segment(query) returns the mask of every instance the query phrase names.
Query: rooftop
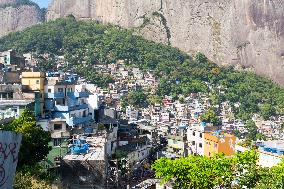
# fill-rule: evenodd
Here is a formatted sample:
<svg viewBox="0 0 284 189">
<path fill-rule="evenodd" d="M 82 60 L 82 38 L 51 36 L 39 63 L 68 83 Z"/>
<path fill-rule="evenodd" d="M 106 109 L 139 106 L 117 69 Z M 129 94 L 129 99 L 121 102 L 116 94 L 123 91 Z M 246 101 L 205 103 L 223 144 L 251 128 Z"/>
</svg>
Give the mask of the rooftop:
<svg viewBox="0 0 284 189">
<path fill-rule="evenodd" d="M 86 140 L 86 141 L 89 145 L 90 146 L 88 152 L 85 154 L 67 154 L 64 158 L 64 160 L 81 161 L 86 161 L 103 160 L 101 161 L 105 160 L 105 143 L 106 139 L 105 136 L 94 136 L 90 137 L 81 137 L 80 139 Z"/>
</svg>

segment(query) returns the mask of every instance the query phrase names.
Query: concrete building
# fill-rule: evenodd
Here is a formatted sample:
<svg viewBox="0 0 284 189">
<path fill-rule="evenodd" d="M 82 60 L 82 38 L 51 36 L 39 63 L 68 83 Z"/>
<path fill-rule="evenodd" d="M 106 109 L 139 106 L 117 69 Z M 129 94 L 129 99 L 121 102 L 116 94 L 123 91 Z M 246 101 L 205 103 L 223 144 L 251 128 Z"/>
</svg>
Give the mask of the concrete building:
<svg viewBox="0 0 284 189">
<path fill-rule="evenodd" d="M 233 155 L 235 152 L 235 144 L 236 138 L 234 135 L 228 134 L 225 133 L 220 131 L 215 131 L 217 132 L 208 132 L 204 134 L 205 143 L 204 150 L 204 155 L 210 157 L 211 157 L 215 154 L 223 153 L 224 155 L 229 156 Z"/>
<path fill-rule="evenodd" d="M 272 167 L 276 165 L 282 161 L 284 156 L 283 157 L 284 151 L 284 142 L 283 140 L 280 140 L 276 141 L 265 141 L 258 144 L 259 148 L 258 147 L 259 159 L 259 165 L 263 167 Z"/>
<path fill-rule="evenodd" d="M 204 137 L 205 127 L 204 123 L 198 124 L 197 122 L 196 124 L 192 124 L 192 125 L 188 127 L 187 132 L 187 139 L 188 143 L 189 153 L 192 154 L 204 155 L 204 147 L 205 139 Z"/>
<path fill-rule="evenodd" d="M 85 90 L 84 85 L 77 85 L 73 82 L 69 82 L 56 80 L 49 80 L 44 88 L 45 96 L 45 113 L 46 117 L 45 118 L 49 120 L 49 129 L 52 134 L 52 138 L 65 138 L 70 136 L 70 129 L 77 128 L 82 128 L 89 125 L 92 119 L 93 115 L 89 111 L 89 106 L 87 100 L 89 97 L 89 92 Z"/>
<path fill-rule="evenodd" d="M 23 86 L 19 84 L 13 84 L 15 85 L 7 84 L 1 84 L 0 87 L 0 119 L 9 118 L 11 117 L 18 118 L 25 109 L 28 108 L 32 110 L 37 114 L 40 114 L 40 97 L 39 93 L 27 90 L 27 86 Z"/>
<path fill-rule="evenodd" d="M 20 68 L 24 68 L 25 66 L 25 58 L 23 56 L 16 54 L 18 53 L 14 50 L 7 50 L 9 51 L 0 52 L 0 64 L 4 64 L 6 67 L 10 67 L 11 65 L 15 65 Z"/>
<path fill-rule="evenodd" d="M 39 99 L 40 109 L 35 112 L 35 115 L 39 117 L 43 117 L 44 115 L 44 91 L 45 77 L 45 73 L 41 72 L 22 72 L 21 79 L 21 84 L 27 86 L 27 90 L 33 92 L 38 93 L 39 97 Z"/>
<path fill-rule="evenodd" d="M 186 133 L 186 128 L 184 127 L 176 127 L 176 126 L 170 128 L 170 133 L 167 135 L 168 143 L 166 151 L 166 154 L 171 157 L 184 157 L 188 155 L 188 151 Z"/>
</svg>

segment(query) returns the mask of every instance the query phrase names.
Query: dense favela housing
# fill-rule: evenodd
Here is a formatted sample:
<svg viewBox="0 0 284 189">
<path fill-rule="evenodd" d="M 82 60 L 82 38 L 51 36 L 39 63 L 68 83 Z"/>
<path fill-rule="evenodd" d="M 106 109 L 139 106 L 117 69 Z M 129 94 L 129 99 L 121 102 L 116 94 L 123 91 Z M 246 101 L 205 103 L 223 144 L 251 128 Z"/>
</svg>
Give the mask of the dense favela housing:
<svg viewBox="0 0 284 189">
<path fill-rule="evenodd" d="M 63 56 L 55 56 L 57 70 L 41 72 L 38 67 L 38 63 L 33 54 L 19 54 L 14 49 L 0 53 L 0 123 L 6 124 L 21 117 L 22 113 L 27 109 L 31 110 L 35 117 L 37 126 L 51 134 L 50 150 L 47 156 L 42 162 L 45 168 L 55 170 L 62 180 L 58 186 L 69 188 L 116 188 L 120 187 L 131 188 L 174 188 L 173 180 L 162 183 L 160 178 L 155 178 L 152 166 L 155 160 L 166 158 L 173 160 L 194 156 L 213 158 L 218 154 L 222 154 L 228 158 L 240 153 L 254 149 L 258 155 L 257 164 L 262 167 L 273 167 L 282 161 L 284 150 L 284 143 L 282 131 L 284 116 L 264 121 L 258 114 L 252 117 L 252 123 L 234 118 L 231 105 L 227 102 L 222 102 L 220 107 L 214 107 L 206 94 L 198 93 L 191 93 L 186 96 L 179 96 L 178 100 L 170 96 L 164 96 L 159 100 L 148 103 L 144 93 L 154 94 L 157 89 L 158 80 L 151 71 L 142 70 L 136 67 L 128 67 L 123 60 L 110 65 L 94 65 L 101 73 L 111 73 L 115 81 L 104 88 L 100 87 L 88 81 L 71 70 L 62 71 L 61 67 L 65 60 Z M 253 143 L 248 144 L 244 137 L 250 132 L 256 132 L 257 140 Z M 213 108 L 219 108 L 218 114 L 214 113 Z M 47 60 L 49 55 L 45 53 Z"/>
</svg>

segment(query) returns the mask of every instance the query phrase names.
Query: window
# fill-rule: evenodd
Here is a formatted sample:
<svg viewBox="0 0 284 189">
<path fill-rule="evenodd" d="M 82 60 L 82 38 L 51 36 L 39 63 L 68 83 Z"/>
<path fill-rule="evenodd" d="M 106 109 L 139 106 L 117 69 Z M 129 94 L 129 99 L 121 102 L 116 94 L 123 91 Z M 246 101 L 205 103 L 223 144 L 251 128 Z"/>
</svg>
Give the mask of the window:
<svg viewBox="0 0 284 189">
<path fill-rule="evenodd" d="M 192 145 L 195 145 L 195 141 L 192 141 Z"/>
<path fill-rule="evenodd" d="M 195 136 L 195 131 L 193 131 L 193 136 Z"/>
<path fill-rule="evenodd" d="M 51 93 L 51 89 L 48 89 L 48 93 Z"/>
<path fill-rule="evenodd" d="M 13 93 L 8 93 L 7 96 L 8 94 L 8 99 L 13 99 Z"/>
<path fill-rule="evenodd" d="M 199 147 L 202 148 L 202 143 L 199 143 Z"/>
<path fill-rule="evenodd" d="M 62 124 L 54 124 L 54 130 L 61 130 L 62 128 Z"/>
<path fill-rule="evenodd" d="M 36 80 L 36 84 L 39 84 L 41 82 L 38 80 Z"/>
<path fill-rule="evenodd" d="M 215 142 L 214 144 L 214 148 L 217 148 L 217 144 Z"/>
<path fill-rule="evenodd" d="M 199 137 L 202 138 L 202 133 L 201 134 L 200 132 Z"/>
<path fill-rule="evenodd" d="M 60 146 L 62 142 L 62 139 L 58 138 L 54 138 L 53 141 L 53 145 L 56 146 Z"/>
<path fill-rule="evenodd" d="M 68 88 L 67 90 L 68 92 L 72 92 L 72 88 Z"/>
<path fill-rule="evenodd" d="M 58 88 L 58 92 L 63 92 L 63 88 Z"/>
<path fill-rule="evenodd" d="M 5 99 L 7 98 L 7 93 L 2 93 L 2 98 Z"/>
</svg>

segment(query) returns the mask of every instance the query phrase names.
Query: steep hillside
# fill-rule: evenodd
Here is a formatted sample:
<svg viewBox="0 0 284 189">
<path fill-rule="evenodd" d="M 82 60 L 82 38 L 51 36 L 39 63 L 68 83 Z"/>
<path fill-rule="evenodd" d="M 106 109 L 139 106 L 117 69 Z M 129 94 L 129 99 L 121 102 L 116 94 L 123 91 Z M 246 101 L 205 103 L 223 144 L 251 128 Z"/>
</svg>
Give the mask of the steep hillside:
<svg viewBox="0 0 284 189">
<path fill-rule="evenodd" d="M 241 64 L 250 67 L 254 67 L 257 73 L 265 75 L 284 86 L 284 0 L 207 0 L 197 0 L 195 1 L 183 0 L 83 0 L 53 0 L 49 7 L 46 19 L 51 20 L 71 14 L 80 19 L 92 19 L 97 20 L 103 23 L 110 23 L 119 25 L 125 27 L 137 28 L 137 32 L 149 39 L 160 42 L 169 43 L 179 48 L 188 53 L 204 52 L 208 57 L 219 64 Z"/>
<path fill-rule="evenodd" d="M 28 27 L 39 23 L 42 19 L 42 17 L 40 9 L 36 4 L 26 0 L 0 0 L 0 37 L 6 35 L 11 32 L 18 31 L 22 30 Z"/>
<path fill-rule="evenodd" d="M 140 36 L 134 35 L 132 31 L 115 26 L 98 24 L 97 22 L 87 21 L 88 22 L 77 21 L 71 16 L 65 19 L 58 19 L 54 21 L 34 26 L 22 32 L 12 33 L 7 36 L 0 39 L 0 51 L 13 48 L 21 52 L 36 52 L 39 57 L 39 62 L 45 70 L 44 71 L 57 69 L 55 61 L 46 60 L 40 56 L 46 52 L 58 55 L 64 55 L 68 64 L 65 64 L 63 71 L 68 70 L 72 70 L 80 75 L 84 76 L 87 80 L 102 87 L 108 86 L 108 84 L 115 81 L 110 74 L 101 73 L 93 67 L 98 64 L 104 64 L 115 63 L 120 60 L 124 60 L 126 64 L 147 70 L 151 69 L 159 80 L 159 85 L 155 95 L 158 97 L 165 95 L 170 95 L 177 99 L 179 94 L 187 95 L 193 92 L 200 92 L 208 95 L 213 102 L 217 105 L 225 101 L 230 101 L 234 107 L 234 114 L 244 120 L 251 118 L 253 113 L 258 113 L 266 117 L 277 114 L 284 114 L 284 90 L 266 78 L 258 76 L 251 72 L 247 71 L 237 71 L 232 67 L 220 67 L 208 60 L 203 54 L 198 53 L 194 59 L 176 48 L 146 40 Z M 235 107 L 234 103 L 241 103 Z"/>
</svg>

